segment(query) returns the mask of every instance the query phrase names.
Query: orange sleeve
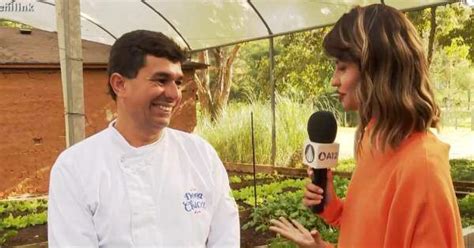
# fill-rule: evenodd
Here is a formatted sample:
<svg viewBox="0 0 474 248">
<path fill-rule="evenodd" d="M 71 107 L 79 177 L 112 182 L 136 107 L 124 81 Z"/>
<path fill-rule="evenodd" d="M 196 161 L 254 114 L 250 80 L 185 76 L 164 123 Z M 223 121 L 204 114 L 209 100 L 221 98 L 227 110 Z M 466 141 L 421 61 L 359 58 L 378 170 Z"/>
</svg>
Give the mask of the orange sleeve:
<svg viewBox="0 0 474 248">
<path fill-rule="evenodd" d="M 387 202 L 387 207 L 389 215 L 387 220 L 385 241 L 384 247 L 464 247 L 462 238 L 460 217 L 449 169 L 449 164 L 448 159 L 441 156 L 422 154 L 412 156 L 407 154 L 405 165 L 398 167 L 401 169 L 397 171 L 397 186 L 391 202 Z"/>
<path fill-rule="evenodd" d="M 337 227 L 339 227 L 340 223 L 340 219 L 342 214 L 344 202 L 340 199 L 337 196 L 334 201 L 331 201 L 331 203 L 326 205 L 323 211 L 319 216 L 328 224 Z"/>
</svg>

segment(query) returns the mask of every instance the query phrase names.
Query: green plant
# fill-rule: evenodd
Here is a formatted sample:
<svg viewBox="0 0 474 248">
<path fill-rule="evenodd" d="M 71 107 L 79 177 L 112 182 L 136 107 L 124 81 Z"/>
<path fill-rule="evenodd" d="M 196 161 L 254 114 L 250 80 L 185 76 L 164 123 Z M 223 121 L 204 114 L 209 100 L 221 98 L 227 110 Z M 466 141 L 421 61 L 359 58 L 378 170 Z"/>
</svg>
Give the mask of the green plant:
<svg viewBox="0 0 474 248">
<path fill-rule="evenodd" d="M 36 212 L 38 211 L 47 209 L 47 200 L 43 199 L 34 199 L 36 200 L 15 201 L 6 201 L 0 202 L 0 216 L 5 213 L 16 212 Z"/>
<path fill-rule="evenodd" d="M 242 226 L 242 229 L 253 228 L 257 231 L 264 231 L 268 230 L 270 220 L 278 218 L 282 216 L 288 218 L 295 219 L 308 229 L 315 229 L 319 231 L 324 239 L 330 242 L 337 242 L 338 232 L 335 228 L 329 226 L 322 221 L 322 219 L 318 218 L 302 204 L 303 192 L 303 186 L 307 182 L 303 180 L 300 180 L 303 185 L 299 185 L 299 189 L 292 192 L 285 192 L 284 194 L 271 192 L 270 193 L 275 195 L 272 197 L 264 197 L 265 201 L 257 207 L 253 209 L 253 211 L 250 215 L 250 220 Z M 347 190 L 348 180 L 337 176 L 334 177 L 336 192 L 340 197 L 344 197 Z M 287 246 L 275 246 L 278 247 L 289 247 Z M 275 245 L 280 242 L 275 241 Z M 280 245 L 285 245 L 285 243 L 281 243 Z"/>
<path fill-rule="evenodd" d="M 287 180 L 276 182 L 256 186 L 257 196 L 257 204 L 262 204 L 265 202 L 270 201 L 278 197 L 278 195 L 285 191 L 285 189 L 296 189 L 301 190 L 306 183 L 306 180 L 291 179 L 287 179 Z M 233 191 L 233 195 L 236 200 L 240 200 L 252 206 L 256 205 L 255 204 L 254 195 L 254 186 L 250 186 Z"/>
<path fill-rule="evenodd" d="M 452 159 L 450 160 L 451 170 L 451 175 L 454 181 L 474 181 L 474 160 L 462 159 Z"/>
<path fill-rule="evenodd" d="M 336 171 L 347 172 L 353 172 L 355 168 L 356 164 L 355 160 L 353 159 L 346 159 L 338 161 L 337 168 L 336 166 Z"/>
<path fill-rule="evenodd" d="M 47 200 L 41 199 L 34 199 L 36 200 L 16 201 L 6 201 L 0 202 L 0 245 L 5 243 L 9 239 L 17 234 L 17 230 L 36 225 L 43 224 L 47 223 Z"/>
<path fill-rule="evenodd" d="M 284 217 L 294 219 L 301 223 L 304 226 L 309 229 L 315 229 L 319 231 L 324 239 L 333 242 L 337 242 L 338 231 L 324 223 L 322 219 L 318 218 L 308 209 L 302 205 L 301 200 L 303 196 L 303 191 L 301 190 L 294 192 L 289 192 L 280 195 L 276 198 L 268 201 L 258 207 L 256 207 L 250 216 L 251 220 L 243 225 L 242 229 L 253 228 L 257 231 L 267 231 L 269 226 L 270 219 L 276 219 L 280 217 Z"/>
<path fill-rule="evenodd" d="M 474 194 L 470 194 L 470 195 L 458 200 L 458 204 L 460 211 L 461 219 L 463 228 L 469 226 L 474 225 Z"/>
<path fill-rule="evenodd" d="M 230 176 L 229 178 L 229 182 L 232 183 L 241 183 L 242 181 L 242 179 L 238 176 L 237 176 L 233 175 L 235 176 Z"/>
</svg>

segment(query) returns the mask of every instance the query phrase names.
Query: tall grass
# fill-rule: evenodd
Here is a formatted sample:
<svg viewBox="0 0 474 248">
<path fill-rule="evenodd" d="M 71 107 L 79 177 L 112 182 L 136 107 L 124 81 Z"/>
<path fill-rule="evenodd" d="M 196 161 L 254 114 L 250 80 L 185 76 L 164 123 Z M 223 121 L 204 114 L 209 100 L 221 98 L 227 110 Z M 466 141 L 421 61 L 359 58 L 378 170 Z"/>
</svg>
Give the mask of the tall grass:
<svg viewBox="0 0 474 248">
<path fill-rule="evenodd" d="M 230 103 L 225 110 L 217 123 L 212 123 L 209 119 L 204 116 L 199 116 L 196 132 L 210 142 L 215 148 L 223 161 L 229 162 L 248 163 L 252 163 L 251 129 L 250 115 L 253 111 L 254 121 L 254 127 L 256 158 L 256 162 L 260 164 L 269 164 L 271 161 L 271 109 L 270 104 L 258 103 L 249 104 L 235 103 Z M 288 166 L 291 161 L 292 155 L 300 153 L 302 144 L 307 137 L 307 121 L 309 117 L 314 111 L 319 110 L 308 104 L 296 103 L 287 98 L 281 97 L 277 97 L 276 112 L 276 141 L 277 145 L 276 162 L 277 165 Z"/>
</svg>

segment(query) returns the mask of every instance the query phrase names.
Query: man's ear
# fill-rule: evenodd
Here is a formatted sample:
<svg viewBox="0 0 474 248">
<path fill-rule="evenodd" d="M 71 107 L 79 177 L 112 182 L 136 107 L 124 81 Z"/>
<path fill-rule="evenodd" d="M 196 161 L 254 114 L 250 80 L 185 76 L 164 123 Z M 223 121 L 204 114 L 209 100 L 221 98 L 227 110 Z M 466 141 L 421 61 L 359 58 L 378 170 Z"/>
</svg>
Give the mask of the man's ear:
<svg viewBox="0 0 474 248">
<path fill-rule="evenodd" d="M 125 79 L 121 74 L 117 73 L 113 73 L 110 77 L 109 79 L 109 83 L 116 95 L 118 97 L 125 94 Z"/>
</svg>

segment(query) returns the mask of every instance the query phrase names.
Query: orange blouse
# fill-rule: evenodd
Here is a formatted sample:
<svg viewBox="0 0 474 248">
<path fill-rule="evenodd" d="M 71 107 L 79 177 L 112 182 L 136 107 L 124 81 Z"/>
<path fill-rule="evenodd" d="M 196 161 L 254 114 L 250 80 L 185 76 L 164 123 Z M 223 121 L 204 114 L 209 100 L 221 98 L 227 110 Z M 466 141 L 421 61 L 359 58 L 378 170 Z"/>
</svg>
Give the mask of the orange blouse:
<svg viewBox="0 0 474 248">
<path fill-rule="evenodd" d="M 360 248 L 375 247 L 425 247 L 429 248 L 440 247 L 464 247 L 462 235 L 460 216 L 452 181 L 450 174 L 450 167 L 448 157 L 449 145 L 442 142 L 430 132 L 413 134 L 404 141 L 398 149 L 384 152 L 380 152 L 373 148 L 367 134 L 362 141 L 362 149 L 358 157 L 357 165 L 352 177 L 345 200 L 336 199 L 327 206 L 321 216 L 326 222 L 340 228 L 340 233 L 338 247 L 356 247 Z"/>
</svg>

